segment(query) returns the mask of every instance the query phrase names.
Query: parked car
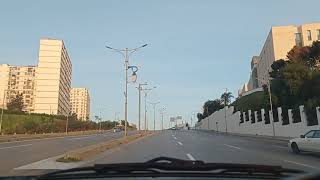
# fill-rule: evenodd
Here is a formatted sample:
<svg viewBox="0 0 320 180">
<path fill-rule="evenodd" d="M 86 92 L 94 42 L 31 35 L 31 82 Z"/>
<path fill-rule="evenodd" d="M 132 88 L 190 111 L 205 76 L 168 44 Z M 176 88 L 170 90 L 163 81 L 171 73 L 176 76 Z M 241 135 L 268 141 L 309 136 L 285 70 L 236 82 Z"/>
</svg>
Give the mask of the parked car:
<svg viewBox="0 0 320 180">
<path fill-rule="evenodd" d="M 300 138 L 296 138 L 289 141 L 288 145 L 291 150 L 295 153 L 300 153 L 301 151 L 316 152 L 320 152 L 320 130 L 312 130 L 303 135 L 301 135 Z"/>
</svg>

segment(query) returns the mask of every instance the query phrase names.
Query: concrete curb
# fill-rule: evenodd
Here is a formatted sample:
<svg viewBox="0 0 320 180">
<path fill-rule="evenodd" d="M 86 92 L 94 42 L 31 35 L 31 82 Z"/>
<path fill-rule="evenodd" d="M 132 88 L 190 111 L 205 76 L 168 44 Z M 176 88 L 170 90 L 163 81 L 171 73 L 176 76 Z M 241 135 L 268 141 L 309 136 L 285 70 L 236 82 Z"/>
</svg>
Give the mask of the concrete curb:
<svg viewBox="0 0 320 180">
<path fill-rule="evenodd" d="M 271 140 L 275 140 L 287 142 L 291 139 L 292 139 L 294 138 L 286 137 L 276 137 L 268 136 L 258 135 L 244 134 L 232 133 L 218 132 L 210 130 L 199 130 L 202 131 L 210 133 L 214 133 L 213 132 L 217 134 L 229 135 L 234 136 L 247 137 L 254 138 L 258 138 Z"/>
</svg>

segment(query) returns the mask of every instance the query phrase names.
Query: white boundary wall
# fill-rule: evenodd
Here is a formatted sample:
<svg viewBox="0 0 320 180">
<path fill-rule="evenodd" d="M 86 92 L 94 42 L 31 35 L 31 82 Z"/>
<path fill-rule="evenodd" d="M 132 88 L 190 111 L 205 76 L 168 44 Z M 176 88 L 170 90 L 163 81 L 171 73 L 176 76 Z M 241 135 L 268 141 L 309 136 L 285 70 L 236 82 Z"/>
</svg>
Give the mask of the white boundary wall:
<svg viewBox="0 0 320 180">
<path fill-rule="evenodd" d="M 212 130 L 220 132 L 224 132 L 235 133 L 245 134 L 260 135 L 273 136 L 273 131 L 272 122 L 273 120 L 271 111 L 267 112 L 263 109 L 261 109 L 261 113 L 262 121 L 257 122 L 257 113 L 250 110 L 243 113 L 244 122 L 240 124 L 240 111 L 233 113 L 234 107 L 230 106 L 220 110 L 212 114 L 208 117 L 197 123 L 195 128 L 205 130 Z M 300 110 L 301 122 L 293 123 L 292 110 L 290 109 L 284 113 L 288 113 L 289 120 L 289 124 L 285 125 L 282 125 L 282 117 L 281 115 L 282 111 L 281 107 L 277 108 L 278 112 L 278 117 L 279 121 L 274 123 L 274 128 L 275 136 L 288 137 L 297 137 L 313 129 L 320 129 L 320 125 L 307 126 L 307 122 L 305 112 L 304 114 L 303 106 L 300 106 L 299 109 Z M 269 113 L 270 120 L 270 124 L 265 124 L 264 113 Z M 256 122 L 254 123 L 251 122 L 251 113 L 254 113 L 255 119 L 256 117 Z M 320 116 L 319 107 L 317 107 L 316 110 L 318 121 L 319 123 Z M 249 112 L 249 121 L 246 121 L 245 114 Z M 225 127 L 227 123 L 227 128 Z"/>
</svg>

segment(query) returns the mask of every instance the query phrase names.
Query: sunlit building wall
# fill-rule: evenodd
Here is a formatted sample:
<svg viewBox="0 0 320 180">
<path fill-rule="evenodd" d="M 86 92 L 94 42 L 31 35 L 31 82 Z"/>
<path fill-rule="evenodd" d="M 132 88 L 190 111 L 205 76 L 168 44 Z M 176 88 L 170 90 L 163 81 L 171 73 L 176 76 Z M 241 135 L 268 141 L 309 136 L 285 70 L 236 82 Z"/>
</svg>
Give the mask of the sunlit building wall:
<svg viewBox="0 0 320 180">
<path fill-rule="evenodd" d="M 35 103 L 34 107 L 36 113 L 56 114 L 61 115 L 66 115 L 70 114 L 70 92 L 71 86 L 72 66 L 71 61 L 68 54 L 63 41 L 55 39 L 41 39 L 40 42 L 39 56 L 39 60 L 38 67 L 36 71 L 36 78 L 35 99 Z"/>
<path fill-rule="evenodd" d="M 258 87 L 260 87 L 268 81 L 269 77 L 269 73 L 271 70 L 271 66 L 274 61 L 281 59 L 287 60 L 287 53 L 295 46 L 306 46 L 310 45 L 315 41 L 320 40 L 320 23 L 314 23 L 310 24 L 304 24 L 300 26 L 280 26 L 272 27 L 269 33 L 262 49 L 259 56 L 259 61 L 257 65 L 257 69 Z"/>
<path fill-rule="evenodd" d="M 70 94 L 71 109 L 72 113 L 73 113 L 77 114 L 77 118 L 83 121 L 85 121 L 89 119 L 90 115 L 90 100 L 89 91 L 85 88 L 72 88 Z"/>
</svg>

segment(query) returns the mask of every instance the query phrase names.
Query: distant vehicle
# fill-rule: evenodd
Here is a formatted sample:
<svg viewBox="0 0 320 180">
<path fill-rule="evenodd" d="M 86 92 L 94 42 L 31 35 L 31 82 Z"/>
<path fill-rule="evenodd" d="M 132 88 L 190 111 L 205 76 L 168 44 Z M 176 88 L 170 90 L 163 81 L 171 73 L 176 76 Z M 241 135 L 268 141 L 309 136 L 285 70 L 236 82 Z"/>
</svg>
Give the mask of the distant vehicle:
<svg viewBox="0 0 320 180">
<path fill-rule="evenodd" d="M 289 147 L 293 152 L 298 154 L 299 153 L 302 151 L 313 152 L 320 152 L 320 130 L 312 130 L 303 135 L 301 135 L 300 138 L 296 138 L 289 141 L 288 145 Z"/>
<path fill-rule="evenodd" d="M 113 130 L 114 134 L 116 132 L 120 132 L 121 130 L 121 128 L 114 128 Z"/>
</svg>

